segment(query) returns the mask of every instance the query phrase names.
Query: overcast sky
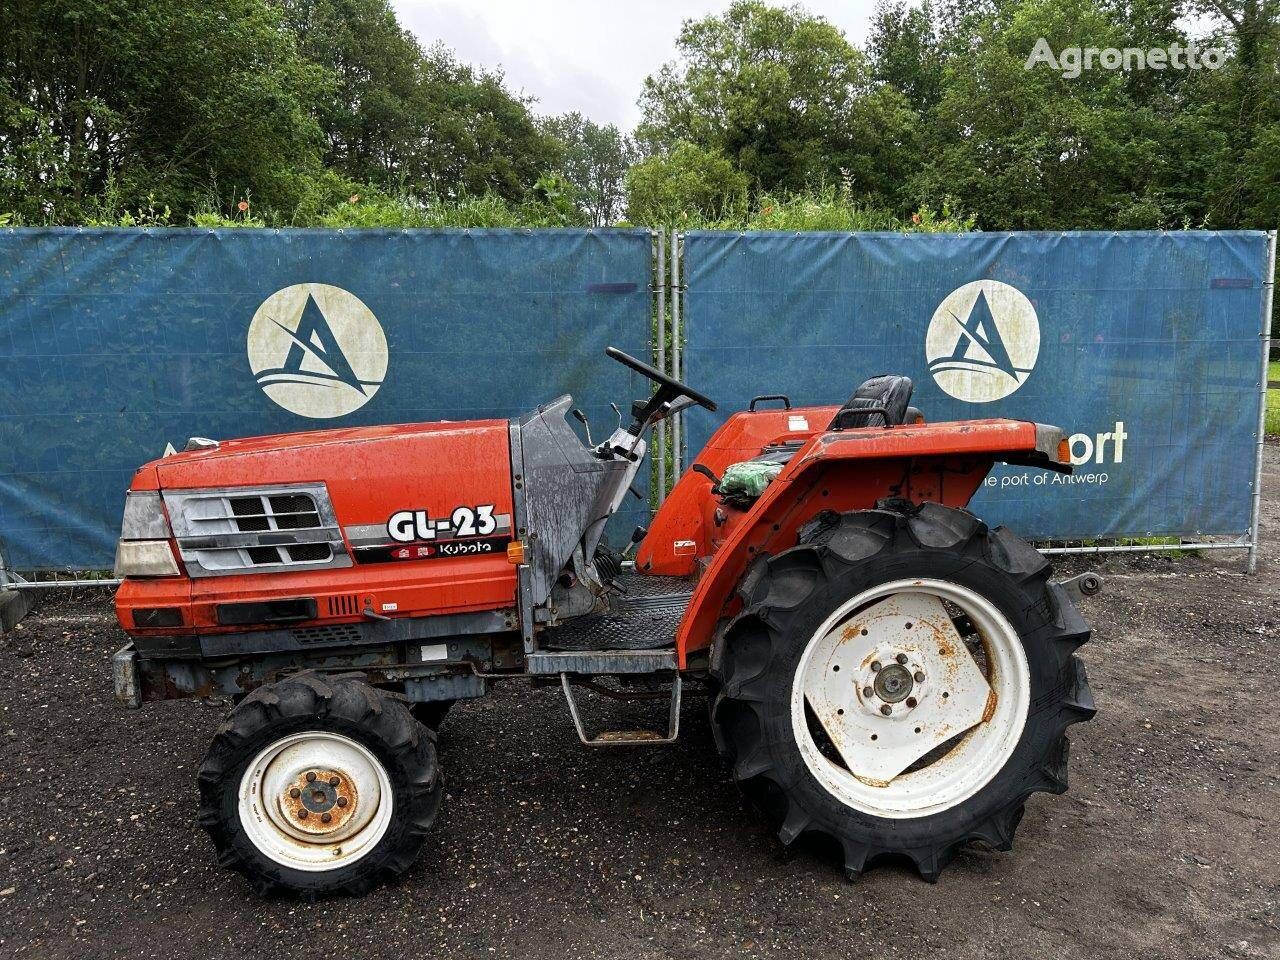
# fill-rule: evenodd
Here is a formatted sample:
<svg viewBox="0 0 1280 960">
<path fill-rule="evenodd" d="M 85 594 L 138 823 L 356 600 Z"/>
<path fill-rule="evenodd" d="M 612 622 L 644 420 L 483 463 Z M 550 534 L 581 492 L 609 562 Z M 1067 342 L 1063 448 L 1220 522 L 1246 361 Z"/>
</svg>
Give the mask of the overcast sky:
<svg viewBox="0 0 1280 960">
<path fill-rule="evenodd" d="M 504 69 L 509 87 L 537 98 L 536 112 L 553 115 L 576 110 L 600 123 L 614 123 L 630 130 L 641 117 L 636 103 L 643 79 L 674 55 L 674 41 L 682 20 L 725 10 L 731 0 L 597 0 L 391 0 L 400 20 L 426 47 L 440 40 L 466 62 Z M 853 43 L 863 44 L 875 0 L 805 0 L 804 7 L 836 24 Z"/>
</svg>

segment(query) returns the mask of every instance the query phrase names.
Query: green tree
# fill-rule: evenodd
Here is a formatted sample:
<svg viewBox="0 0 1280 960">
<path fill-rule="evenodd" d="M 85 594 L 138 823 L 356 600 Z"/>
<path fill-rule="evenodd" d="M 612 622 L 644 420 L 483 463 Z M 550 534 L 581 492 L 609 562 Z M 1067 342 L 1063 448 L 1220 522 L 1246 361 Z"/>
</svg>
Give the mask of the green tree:
<svg viewBox="0 0 1280 960">
<path fill-rule="evenodd" d="M 724 155 L 681 140 L 668 152 L 656 154 L 632 166 L 625 177 L 628 219 L 634 223 L 652 225 L 677 224 L 691 220 L 696 222 L 722 219 L 746 207 L 748 180 Z"/>
<path fill-rule="evenodd" d="M 1280 216 L 1280 163 L 1274 150 L 1280 139 L 1280 0 L 1194 0 L 1193 9 L 1212 18 L 1216 29 L 1205 41 L 1228 48 L 1232 55 L 1225 68 L 1201 85 L 1202 95 L 1194 105 L 1198 121 L 1221 138 L 1222 150 L 1205 181 L 1210 221 L 1216 225 L 1275 228 Z"/>
<path fill-rule="evenodd" d="M 181 212 L 193 208 L 214 184 L 231 191 L 253 190 L 255 201 L 286 208 L 295 200 L 306 176 L 317 169 L 319 130 L 310 115 L 312 102 L 326 90 L 325 73 L 299 57 L 276 12 L 263 0 L 0 0 L 0 19 L 6 26 L 0 45 L 0 206 L 31 222 L 73 223 L 100 214 L 104 198 L 127 209 L 155 203 Z"/>
<path fill-rule="evenodd" d="M 451 52 L 439 45 L 426 50 L 399 24 L 387 0 L 278 0 L 302 53 L 335 77 L 334 92 L 317 106 L 317 117 L 326 138 L 325 163 L 349 178 L 391 190 L 400 189 L 452 198 L 493 193 L 511 200 L 522 200 L 545 171 L 558 161 L 557 143 L 538 129 L 527 101 L 507 91 L 501 73 L 479 70 L 458 62 Z"/>
<path fill-rule="evenodd" d="M 916 178 L 919 195 L 929 200 L 952 194 L 988 228 L 1041 229 L 1178 226 L 1192 211 L 1177 196 L 1177 185 L 1185 181 L 1176 136 L 1195 132 L 1175 129 L 1143 83 L 1122 71 L 1092 69 L 1070 78 L 1046 63 L 1026 64 L 1039 39 L 1044 38 L 1053 52 L 1070 48 L 1134 46 L 1133 30 L 1119 9 L 1087 0 L 1014 0 L 977 17 L 954 16 L 944 43 L 951 51 L 944 72 L 944 90 L 927 126 L 932 149 L 925 168 Z"/>
<path fill-rule="evenodd" d="M 620 218 L 625 200 L 624 178 L 629 167 L 640 158 L 634 141 L 614 125 L 598 125 L 576 111 L 543 120 L 543 130 L 559 142 L 561 150 L 560 172 L 574 188 L 577 203 L 587 223 L 597 227 L 612 223 Z"/>
<path fill-rule="evenodd" d="M 867 52 L 875 79 L 891 86 L 901 92 L 913 108 L 923 113 L 935 107 L 942 94 L 947 56 L 940 39 L 933 4 L 926 0 L 918 7 L 910 5 L 904 0 L 879 0 L 871 21 Z"/>
<path fill-rule="evenodd" d="M 858 193 L 886 195 L 896 192 L 891 165 L 913 149 L 914 118 L 904 97 L 894 89 L 876 89 L 867 60 L 832 24 L 797 7 L 777 8 L 756 0 L 736 0 L 723 15 L 684 22 L 676 41 L 679 57 L 646 79 L 640 101 L 645 116 L 637 136 L 652 149 L 669 149 L 682 140 L 725 155 L 760 190 L 798 190 L 853 175 Z"/>
</svg>

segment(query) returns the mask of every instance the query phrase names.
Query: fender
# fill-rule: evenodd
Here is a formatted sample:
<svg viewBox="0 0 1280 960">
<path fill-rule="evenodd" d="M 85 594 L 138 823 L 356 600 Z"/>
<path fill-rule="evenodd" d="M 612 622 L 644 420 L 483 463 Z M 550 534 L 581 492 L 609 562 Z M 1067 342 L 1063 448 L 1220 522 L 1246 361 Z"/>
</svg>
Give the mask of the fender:
<svg viewBox="0 0 1280 960">
<path fill-rule="evenodd" d="M 708 490 L 710 481 L 704 476 L 687 469 L 673 487 L 653 519 L 636 555 L 636 568 L 642 572 L 666 576 L 688 577 L 695 574 L 699 557 L 709 557 L 716 551 L 723 536 L 716 528 L 714 518 L 717 502 Z M 693 461 L 720 476 L 730 464 L 753 458 L 768 444 L 809 440 L 831 422 L 840 407 L 829 406 L 743 411 L 733 414 L 712 435 Z"/>
<path fill-rule="evenodd" d="M 994 419 L 967 422 L 858 429 L 818 434 L 802 447 L 746 514 L 712 558 L 691 599 L 677 631 L 676 646 L 680 668 L 686 668 L 689 653 L 709 647 L 721 619 L 733 617 L 740 602 L 733 591 L 750 562 L 761 553 L 774 553 L 795 545 L 800 528 L 822 510 L 846 511 L 872 508 L 878 500 L 892 496 L 916 503 L 932 501 L 955 507 L 965 507 L 996 461 L 1071 473 L 1069 447 L 1062 431 L 1057 427 L 1022 421 Z"/>
</svg>

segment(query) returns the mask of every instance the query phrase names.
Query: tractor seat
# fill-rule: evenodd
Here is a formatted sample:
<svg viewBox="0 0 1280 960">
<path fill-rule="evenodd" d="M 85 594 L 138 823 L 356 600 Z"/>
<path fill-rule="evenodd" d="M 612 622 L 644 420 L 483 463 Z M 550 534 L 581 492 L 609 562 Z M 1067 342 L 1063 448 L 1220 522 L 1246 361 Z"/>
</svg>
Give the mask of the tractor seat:
<svg viewBox="0 0 1280 960">
<path fill-rule="evenodd" d="M 864 381 L 837 413 L 828 428 L 832 431 L 879 426 L 899 425 L 905 422 L 913 389 L 913 383 L 909 377 L 894 375 L 880 375 Z M 887 413 L 877 412 L 862 412 L 870 408 L 879 408 Z"/>
<path fill-rule="evenodd" d="M 894 375 L 880 375 L 864 381 L 835 415 L 827 429 L 831 431 L 902 424 L 908 420 L 913 384 L 909 377 Z M 799 439 L 766 446 L 757 457 L 728 466 L 719 485 L 719 492 L 729 505 L 747 510 L 807 441 Z"/>
</svg>

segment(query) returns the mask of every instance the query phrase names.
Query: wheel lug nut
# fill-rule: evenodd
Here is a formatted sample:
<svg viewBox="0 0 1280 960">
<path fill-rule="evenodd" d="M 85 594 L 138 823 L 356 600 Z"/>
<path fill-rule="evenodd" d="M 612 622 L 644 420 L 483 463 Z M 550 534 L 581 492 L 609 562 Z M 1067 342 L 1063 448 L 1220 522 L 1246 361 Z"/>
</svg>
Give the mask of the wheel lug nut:
<svg viewBox="0 0 1280 960">
<path fill-rule="evenodd" d="M 336 803 L 341 808 L 345 808 L 348 804 L 349 800 L 345 797 L 338 797 Z"/>
<path fill-rule="evenodd" d="M 908 698 L 906 701 L 906 706 L 909 708 L 914 708 L 917 704 L 917 700 L 914 698 Z"/>
<path fill-rule="evenodd" d="M 880 712 L 884 715 L 890 715 L 892 712 L 892 707 L 888 704 L 883 704 L 880 708 Z"/>
<path fill-rule="evenodd" d="M 323 823 L 330 823 L 332 819 L 331 814 L 326 812 L 321 817 Z"/>
<path fill-rule="evenodd" d="M 309 815 L 309 811 L 304 808 L 298 811 L 298 818 L 303 820 L 307 819 Z"/>
<path fill-rule="evenodd" d="M 874 672 L 878 672 L 881 670 L 882 666 L 879 661 L 873 661 L 870 666 L 870 669 Z"/>
<path fill-rule="evenodd" d="M 873 688 L 871 686 L 863 687 L 863 696 L 869 698 L 873 696 L 874 692 Z"/>
<path fill-rule="evenodd" d="M 896 661 L 900 664 L 906 664 L 908 659 L 906 654 L 900 653 L 895 657 Z"/>
<path fill-rule="evenodd" d="M 339 778 L 336 776 L 331 776 L 328 781 L 329 785 L 336 788 L 339 784 Z"/>
<path fill-rule="evenodd" d="M 914 680 L 918 683 L 925 681 L 925 674 L 921 671 L 916 671 L 914 674 Z"/>
<path fill-rule="evenodd" d="M 298 799 L 301 795 L 301 791 L 297 788 L 290 789 L 290 797 L 294 799 Z"/>
<path fill-rule="evenodd" d="M 316 772 L 308 772 L 306 775 L 306 781 L 309 783 L 314 782 L 317 778 Z"/>
</svg>

